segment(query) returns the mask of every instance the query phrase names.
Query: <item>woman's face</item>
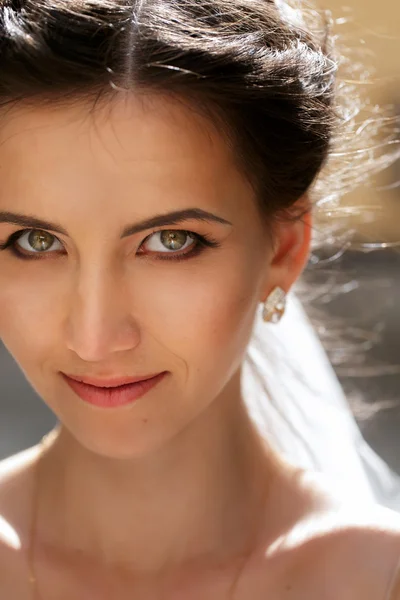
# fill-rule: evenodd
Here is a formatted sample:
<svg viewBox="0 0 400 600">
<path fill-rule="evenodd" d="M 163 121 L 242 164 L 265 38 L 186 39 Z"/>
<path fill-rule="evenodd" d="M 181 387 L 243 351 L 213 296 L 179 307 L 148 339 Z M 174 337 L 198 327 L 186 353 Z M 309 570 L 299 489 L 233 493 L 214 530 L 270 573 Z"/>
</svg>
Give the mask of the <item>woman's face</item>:
<svg viewBox="0 0 400 600">
<path fill-rule="evenodd" d="M 83 102 L 55 108 L 19 106 L 6 114 L 0 124 L 0 243 L 13 242 L 0 253 L 0 337 L 22 369 L 28 380 L 65 426 L 83 445 L 98 453 L 110 456 L 136 456 L 157 448 L 186 427 L 220 395 L 240 365 L 250 336 L 257 306 L 275 283 L 271 278 L 272 253 L 249 184 L 239 172 L 223 139 L 209 123 L 181 103 L 156 96 L 143 102 L 137 97 L 91 111 Z M 166 372 L 167 376 L 154 388 L 132 404 L 114 408 L 97 408 L 83 401 L 66 383 L 61 373 L 104 379 Z M 185 218 L 172 222 L 168 214 L 190 210 Z M 201 245 L 202 237 L 213 240 L 213 246 Z M 157 218 L 160 222 L 139 227 L 142 222 Z"/>
</svg>

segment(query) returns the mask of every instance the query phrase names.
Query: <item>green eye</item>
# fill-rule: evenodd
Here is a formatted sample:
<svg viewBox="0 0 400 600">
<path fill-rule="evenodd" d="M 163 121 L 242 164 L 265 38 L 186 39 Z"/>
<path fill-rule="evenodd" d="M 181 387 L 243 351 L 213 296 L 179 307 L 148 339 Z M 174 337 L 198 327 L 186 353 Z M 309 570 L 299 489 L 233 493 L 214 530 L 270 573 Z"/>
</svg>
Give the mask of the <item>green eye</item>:
<svg viewBox="0 0 400 600">
<path fill-rule="evenodd" d="M 168 253 L 168 251 L 183 250 L 193 245 L 193 241 L 195 241 L 194 235 L 190 235 L 189 232 L 180 230 L 161 230 L 163 231 L 156 232 L 149 236 L 145 241 L 146 250 L 149 251 L 159 253 Z M 188 240 L 192 242 L 192 244 L 187 244 Z"/>
<path fill-rule="evenodd" d="M 175 261 L 186 260 L 198 256 L 207 248 L 216 249 L 220 247 L 220 243 L 209 235 L 201 235 L 193 232 L 182 230 L 161 230 L 150 235 L 143 241 L 137 255 L 143 255 L 151 259 Z M 65 250 L 61 241 L 54 235 L 46 231 L 29 229 L 15 232 L 4 243 L 0 243 L 0 251 L 8 250 L 19 259 L 30 260 L 41 259 L 52 254 L 54 255 Z M 145 247 L 144 252 L 141 247 Z"/>
<path fill-rule="evenodd" d="M 158 260 L 172 261 L 187 260 L 201 254 L 207 248 L 220 248 L 219 242 L 211 237 L 184 230 L 162 230 L 149 235 L 142 244 L 138 255 L 145 255 L 151 259 Z"/>
<path fill-rule="evenodd" d="M 0 251 L 8 249 L 17 257 L 23 259 L 36 259 L 49 254 L 54 254 L 64 249 L 63 245 L 58 238 L 48 232 L 41 230 L 34 230 L 31 229 L 27 230 L 18 231 L 12 234 L 5 243 L 0 244 Z"/>
<path fill-rule="evenodd" d="M 171 244 L 171 250 L 178 250 L 182 248 L 185 244 L 186 239 L 188 238 L 188 233 L 181 231 L 161 231 L 161 242 L 167 245 Z"/>
<path fill-rule="evenodd" d="M 33 249 L 36 252 L 44 252 L 49 251 L 56 239 L 54 236 L 47 232 L 38 230 L 32 230 L 31 232 L 27 232 L 28 236 L 27 241 L 30 247 L 31 248 L 23 248 L 27 250 Z M 25 234 L 19 238 L 19 241 L 23 239 Z"/>
</svg>

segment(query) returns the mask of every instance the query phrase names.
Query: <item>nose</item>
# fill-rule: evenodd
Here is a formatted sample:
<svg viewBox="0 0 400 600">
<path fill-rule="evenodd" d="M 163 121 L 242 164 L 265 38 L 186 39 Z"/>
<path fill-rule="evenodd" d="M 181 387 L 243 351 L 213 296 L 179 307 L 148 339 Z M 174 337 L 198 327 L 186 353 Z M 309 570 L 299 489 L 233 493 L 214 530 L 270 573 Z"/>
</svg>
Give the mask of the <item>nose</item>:
<svg viewBox="0 0 400 600">
<path fill-rule="evenodd" d="M 66 337 L 68 349 L 74 352 L 85 362 L 99 362 L 110 358 L 114 353 L 131 350 L 137 346 L 140 340 L 139 332 L 131 313 L 130 297 L 122 277 L 117 277 L 111 268 L 92 266 L 78 272 L 71 287 L 70 298 L 66 319 Z"/>
</svg>

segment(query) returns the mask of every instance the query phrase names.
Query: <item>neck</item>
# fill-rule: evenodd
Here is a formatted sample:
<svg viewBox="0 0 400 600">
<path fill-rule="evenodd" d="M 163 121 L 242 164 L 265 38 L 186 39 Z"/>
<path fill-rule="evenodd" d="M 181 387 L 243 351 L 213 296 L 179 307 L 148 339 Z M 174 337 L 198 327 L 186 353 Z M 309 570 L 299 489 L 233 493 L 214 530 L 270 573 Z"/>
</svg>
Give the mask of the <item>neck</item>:
<svg viewBox="0 0 400 600">
<path fill-rule="evenodd" d="M 271 481 L 272 470 L 266 450 L 254 429 L 237 389 L 235 395 L 224 393 L 190 426 L 156 453 L 141 459 L 119 461 L 97 456 L 84 448 L 66 430 L 61 429 L 50 445 L 42 464 L 40 489 L 39 536 L 52 546 L 81 552 L 96 560 L 116 564 L 128 563 L 136 570 L 155 571 L 190 561 L 210 558 L 224 560 L 244 552 L 256 535 L 265 507 L 265 501 Z"/>
</svg>

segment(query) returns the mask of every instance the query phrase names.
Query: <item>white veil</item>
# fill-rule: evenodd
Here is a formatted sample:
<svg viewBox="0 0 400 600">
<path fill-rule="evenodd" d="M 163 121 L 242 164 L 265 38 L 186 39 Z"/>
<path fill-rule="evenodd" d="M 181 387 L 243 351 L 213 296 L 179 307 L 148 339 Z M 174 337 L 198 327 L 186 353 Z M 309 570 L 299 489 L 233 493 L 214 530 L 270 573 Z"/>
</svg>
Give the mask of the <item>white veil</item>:
<svg viewBox="0 0 400 600">
<path fill-rule="evenodd" d="M 334 480 L 344 494 L 348 494 L 354 499 L 373 501 L 400 512 L 400 477 L 376 454 L 363 437 L 348 404 L 335 373 L 315 332 L 296 296 L 289 294 L 287 312 L 278 326 L 262 322 L 261 313 L 257 315 L 248 351 L 251 362 L 245 361 L 243 370 L 242 391 L 249 411 L 263 436 L 290 462 L 301 467 L 321 472 Z M 251 361 L 256 367 L 256 371 L 252 368 Z"/>
</svg>

